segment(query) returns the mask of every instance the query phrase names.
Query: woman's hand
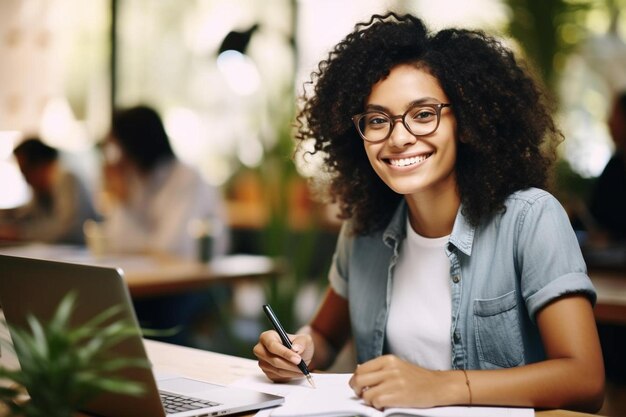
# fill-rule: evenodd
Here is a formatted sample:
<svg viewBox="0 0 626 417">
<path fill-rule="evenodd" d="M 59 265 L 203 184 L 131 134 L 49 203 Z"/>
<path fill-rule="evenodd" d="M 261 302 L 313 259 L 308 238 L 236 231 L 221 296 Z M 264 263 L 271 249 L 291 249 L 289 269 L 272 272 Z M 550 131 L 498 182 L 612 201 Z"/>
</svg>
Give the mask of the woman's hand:
<svg viewBox="0 0 626 417">
<path fill-rule="evenodd" d="M 445 404 L 447 400 L 442 396 L 450 393 L 448 389 L 452 387 L 457 388 L 462 381 L 462 373 L 431 371 L 412 364 L 392 355 L 385 355 L 369 361 L 357 367 L 349 383 L 355 394 L 363 399 L 365 403 L 379 409 L 391 407 L 405 407 L 426 408 Z"/>
<path fill-rule="evenodd" d="M 273 330 L 269 330 L 262 333 L 259 338 L 259 342 L 253 347 L 253 352 L 259 360 L 259 365 L 268 378 L 275 382 L 285 382 L 295 378 L 300 378 L 305 377 L 297 366 L 303 359 L 308 366 L 314 354 L 314 345 L 312 336 L 308 334 L 288 335 L 293 344 L 291 350 L 283 345 L 277 332 Z"/>
</svg>

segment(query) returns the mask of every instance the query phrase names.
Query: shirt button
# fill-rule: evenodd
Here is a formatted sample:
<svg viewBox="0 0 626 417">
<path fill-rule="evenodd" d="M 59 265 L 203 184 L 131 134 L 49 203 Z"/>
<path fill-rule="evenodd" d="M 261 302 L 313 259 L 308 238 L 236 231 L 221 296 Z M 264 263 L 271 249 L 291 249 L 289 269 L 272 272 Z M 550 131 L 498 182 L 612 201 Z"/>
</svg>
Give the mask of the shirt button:
<svg viewBox="0 0 626 417">
<path fill-rule="evenodd" d="M 458 283 L 460 280 L 460 276 L 458 275 L 454 275 L 452 278 L 452 279 L 454 283 Z"/>
<path fill-rule="evenodd" d="M 458 332 L 459 331 L 455 332 L 453 336 L 454 340 L 455 343 L 459 343 L 461 339 L 460 333 Z"/>
</svg>

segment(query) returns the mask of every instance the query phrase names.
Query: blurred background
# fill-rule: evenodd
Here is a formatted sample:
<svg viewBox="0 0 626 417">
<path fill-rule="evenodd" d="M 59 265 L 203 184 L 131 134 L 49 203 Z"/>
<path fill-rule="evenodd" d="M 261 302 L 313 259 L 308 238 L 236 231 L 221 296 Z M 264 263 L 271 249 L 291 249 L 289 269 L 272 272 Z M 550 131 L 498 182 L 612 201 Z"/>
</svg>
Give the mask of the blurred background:
<svg viewBox="0 0 626 417">
<path fill-rule="evenodd" d="M 243 285 L 235 291 L 229 327 L 216 332 L 229 343 L 210 342 L 200 331 L 194 345 L 250 356 L 249 348 L 267 323 L 259 323 L 260 304 L 268 299 L 293 312 L 292 330 L 309 320 L 324 286 L 339 224 L 333 207 L 313 199 L 307 179 L 315 174 L 315 164 L 301 165 L 292 161 L 292 123 L 301 87 L 332 46 L 350 32 L 356 22 L 388 10 L 418 14 L 435 30 L 451 26 L 482 29 L 500 38 L 530 64 L 550 92 L 559 125 L 565 134 L 555 175 L 557 196 L 567 208 L 586 200 L 592 186 L 615 150 L 606 122 L 614 94 L 626 89 L 626 0 L 320 0 L 1 0 L 0 9 L 0 210 L 24 205 L 31 194 L 11 151 L 27 135 L 38 135 L 46 143 L 62 151 L 63 160 L 84 178 L 100 210 L 105 210 L 100 200 L 102 151 L 100 145 L 109 130 L 113 109 L 145 103 L 155 107 L 162 117 L 176 157 L 199 170 L 205 181 L 219 188 L 225 197 L 229 225 L 232 230 L 231 252 L 260 254 L 289 260 L 290 277 L 265 286 Z M 240 344 L 233 348 L 232 337 Z"/>
<path fill-rule="evenodd" d="M 23 133 L 38 133 L 49 144 L 67 151 L 95 187 L 98 180 L 96 145 L 108 131 L 112 108 L 147 103 L 159 109 L 178 157 L 200 168 L 207 181 L 226 188 L 231 201 L 270 197 L 257 173 L 289 155 L 290 125 L 295 105 L 294 96 L 330 48 L 351 30 L 355 22 L 387 9 L 417 13 L 435 29 L 453 25 L 483 29 L 498 36 L 534 65 L 558 104 L 558 117 L 567 139 L 560 150 L 563 161 L 575 176 L 585 180 L 599 175 L 613 150 L 605 122 L 612 94 L 626 86 L 626 20 L 624 0 L 473 0 L 444 0 L 434 3 L 416 0 L 377 1 L 371 0 L 271 0 L 263 1 L 191 0 L 183 2 L 172 0 L 3 0 L 0 4 L 0 158 L 3 183 L 0 199 L 2 209 L 24 202 L 27 190 L 16 173 L 7 151 Z M 238 207 L 232 214 L 233 223 L 263 227 L 270 215 L 267 207 L 254 210 Z M 312 220 L 308 215 L 292 219 L 297 223 Z M 310 172 L 297 172 L 305 178 Z"/>
</svg>

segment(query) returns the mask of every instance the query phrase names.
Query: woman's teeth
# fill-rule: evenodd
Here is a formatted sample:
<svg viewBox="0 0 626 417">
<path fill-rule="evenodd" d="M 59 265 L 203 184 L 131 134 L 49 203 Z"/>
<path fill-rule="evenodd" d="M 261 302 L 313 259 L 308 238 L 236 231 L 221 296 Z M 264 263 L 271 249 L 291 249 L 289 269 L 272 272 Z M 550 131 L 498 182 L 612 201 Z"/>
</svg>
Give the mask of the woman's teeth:
<svg viewBox="0 0 626 417">
<path fill-rule="evenodd" d="M 390 159 L 389 161 L 390 165 L 399 167 L 403 167 L 420 163 L 427 159 L 430 155 L 430 154 L 426 155 L 423 155 L 415 157 L 396 159 Z"/>
</svg>

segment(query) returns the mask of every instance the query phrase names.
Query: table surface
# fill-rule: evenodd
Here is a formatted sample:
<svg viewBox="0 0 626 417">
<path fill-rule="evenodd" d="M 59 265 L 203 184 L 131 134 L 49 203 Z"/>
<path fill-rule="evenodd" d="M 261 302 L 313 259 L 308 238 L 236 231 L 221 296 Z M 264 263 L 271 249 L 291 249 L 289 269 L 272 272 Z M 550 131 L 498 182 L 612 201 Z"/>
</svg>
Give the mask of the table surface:
<svg viewBox="0 0 626 417">
<path fill-rule="evenodd" d="M 284 261 L 264 256 L 236 254 L 217 258 L 208 263 L 203 263 L 162 254 L 112 254 L 95 257 L 84 247 L 67 245 L 29 244 L 15 247 L 0 247 L 0 253 L 10 255 L 75 263 L 121 268 L 132 296 L 137 297 L 167 294 L 197 289 L 219 283 L 230 283 L 241 280 L 269 278 L 278 277 L 288 269 Z"/>
<path fill-rule="evenodd" d="M 153 341 L 146 339 L 145 344 L 150 360 L 158 371 L 170 373 L 175 373 L 219 384 L 229 384 L 243 377 L 262 375 L 256 361 L 248 359 L 180 346 Z M 536 417 L 589 417 L 597 415 L 560 410 L 536 411 Z M 246 416 L 254 416 L 255 412 L 242 415 Z"/>
</svg>

